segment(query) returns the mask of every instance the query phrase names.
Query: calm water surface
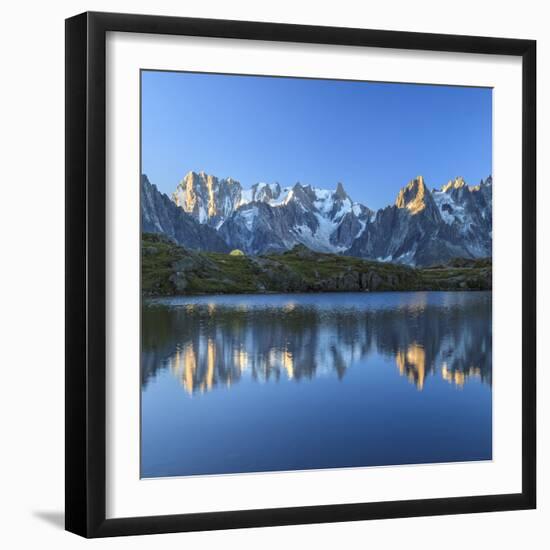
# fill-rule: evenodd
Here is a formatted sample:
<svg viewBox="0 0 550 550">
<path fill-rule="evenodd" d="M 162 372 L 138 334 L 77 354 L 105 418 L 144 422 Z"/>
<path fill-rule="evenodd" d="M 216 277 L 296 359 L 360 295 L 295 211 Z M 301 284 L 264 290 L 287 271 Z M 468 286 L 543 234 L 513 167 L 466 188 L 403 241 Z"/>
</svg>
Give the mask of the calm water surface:
<svg viewBox="0 0 550 550">
<path fill-rule="evenodd" d="M 414 292 L 410 293 L 358 293 L 214 296 L 171 298 L 145 302 L 142 311 L 142 477 L 153 477 L 459 461 L 484 460 L 492 458 L 492 371 L 491 292 Z"/>
</svg>

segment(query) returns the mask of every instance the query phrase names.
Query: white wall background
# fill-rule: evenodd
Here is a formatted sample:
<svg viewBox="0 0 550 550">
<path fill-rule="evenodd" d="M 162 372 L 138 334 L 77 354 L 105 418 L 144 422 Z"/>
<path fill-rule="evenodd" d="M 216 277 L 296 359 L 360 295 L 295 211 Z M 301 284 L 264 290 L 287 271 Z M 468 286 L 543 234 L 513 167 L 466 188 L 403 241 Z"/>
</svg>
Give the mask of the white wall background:
<svg viewBox="0 0 550 550">
<path fill-rule="evenodd" d="M 544 347 L 548 332 L 550 305 L 548 286 L 541 283 L 550 266 L 550 253 L 545 245 L 550 229 L 550 217 L 542 210 L 549 201 L 550 162 L 546 153 L 550 147 L 550 54 L 549 15 L 543 2 L 535 0 L 516 2 L 465 0 L 450 3 L 432 0 L 374 2 L 345 0 L 323 4 L 319 1 L 281 0 L 272 3 L 242 0 L 135 1 L 62 0 L 54 2 L 12 2 L 3 6 L 0 57 L 0 176 L 0 253 L 0 314 L 2 351 L 0 369 L 0 544 L 11 549 L 45 546 L 55 548 L 103 547 L 108 548 L 267 548 L 365 548 L 475 549 L 486 545 L 495 548 L 548 548 L 550 544 L 550 477 L 545 466 L 550 464 L 550 405 L 546 398 L 550 377 L 545 369 Z M 320 525 L 85 541 L 61 530 L 63 520 L 64 322 L 64 18 L 86 10 L 111 11 L 389 29 L 538 39 L 538 56 L 539 352 L 539 510 L 533 511 Z"/>
</svg>

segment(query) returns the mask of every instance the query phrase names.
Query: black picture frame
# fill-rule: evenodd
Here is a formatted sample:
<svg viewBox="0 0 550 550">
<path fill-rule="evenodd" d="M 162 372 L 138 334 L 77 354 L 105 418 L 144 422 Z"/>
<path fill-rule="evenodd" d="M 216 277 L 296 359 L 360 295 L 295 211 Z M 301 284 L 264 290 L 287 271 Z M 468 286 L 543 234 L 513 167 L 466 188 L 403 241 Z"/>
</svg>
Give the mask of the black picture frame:
<svg viewBox="0 0 550 550">
<path fill-rule="evenodd" d="M 526 40 L 250 22 L 89 12 L 66 19 L 66 529 L 83 537 L 98 537 L 313 523 L 529 509 L 536 507 L 536 102 L 536 41 Z M 522 271 L 523 277 L 522 304 L 522 493 L 387 502 L 316 506 L 106 519 L 106 411 L 106 227 L 106 140 L 105 92 L 106 88 L 106 35 L 107 31 L 179 35 L 273 41 L 506 55 L 521 57 L 523 70 L 522 171 Z"/>
</svg>

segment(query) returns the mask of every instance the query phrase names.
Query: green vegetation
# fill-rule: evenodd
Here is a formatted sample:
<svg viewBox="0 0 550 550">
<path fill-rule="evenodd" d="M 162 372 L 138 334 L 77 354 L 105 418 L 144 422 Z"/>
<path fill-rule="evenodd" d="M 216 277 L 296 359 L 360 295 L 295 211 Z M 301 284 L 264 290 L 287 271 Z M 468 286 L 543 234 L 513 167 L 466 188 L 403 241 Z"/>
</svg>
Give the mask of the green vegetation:
<svg viewBox="0 0 550 550">
<path fill-rule="evenodd" d="M 441 290 L 491 290 L 492 267 L 490 259 L 473 260 L 457 259 L 443 265 L 419 269 L 396 264 L 384 263 L 333 254 L 316 253 L 303 246 L 298 246 L 284 253 L 259 256 L 246 256 L 240 251 L 234 251 L 229 254 L 190 251 L 176 245 L 165 237 L 152 234 L 142 234 L 142 292 L 147 296 L 164 295 L 217 293 L 319 292 L 342 291 Z"/>
</svg>

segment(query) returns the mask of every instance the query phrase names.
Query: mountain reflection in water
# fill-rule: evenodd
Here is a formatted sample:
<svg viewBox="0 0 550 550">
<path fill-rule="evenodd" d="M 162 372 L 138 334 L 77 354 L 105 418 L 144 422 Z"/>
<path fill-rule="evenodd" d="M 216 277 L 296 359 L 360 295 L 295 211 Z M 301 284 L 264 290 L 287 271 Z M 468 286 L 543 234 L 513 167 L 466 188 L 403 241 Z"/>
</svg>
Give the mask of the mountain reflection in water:
<svg viewBox="0 0 550 550">
<path fill-rule="evenodd" d="M 351 368 L 368 368 L 369 356 L 381 355 L 392 360 L 396 374 L 404 377 L 422 391 L 432 376 L 438 376 L 460 389 L 473 377 L 490 386 L 492 370 L 491 292 L 435 293 L 348 294 L 190 297 L 159 300 L 145 303 L 142 312 L 142 386 L 144 390 L 161 370 L 168 369 L 189 395 L 230 387 L 246 377 L 259 382 L 276 382 L 282 379 L 301 381 L 330 376 L 342 379 Z"/>
</svg>

